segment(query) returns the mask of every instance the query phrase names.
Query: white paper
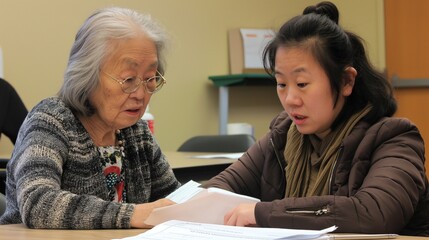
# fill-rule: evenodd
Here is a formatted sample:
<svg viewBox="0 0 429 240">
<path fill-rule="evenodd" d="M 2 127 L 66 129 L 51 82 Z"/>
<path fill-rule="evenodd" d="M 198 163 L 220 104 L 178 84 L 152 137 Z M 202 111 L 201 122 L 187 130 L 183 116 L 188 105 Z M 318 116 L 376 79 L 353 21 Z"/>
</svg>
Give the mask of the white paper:
<svg viewBox="0 0 429 240">
<path fill-rule="evenodd" d="M 274 31 L 267 29 L 240 29 L 241 35 L 243 40 L 244 62 L 244 68 L 254 68 L 261 69 L 263 68 L 262 55 L 263 50 L 268 43 L 274 36 Z"/>
<path fill-rule="evenodd" d="M 188 240 L 199 239 L 222 240 L 235 240 L 240 239 L 251 240 L 284 239 L 299 239 L 303 240 L 308 239 L 329 239 L 326 234 L 335 230 L 338 227 L 334 226 L 319 231 L 315 230 L 299 230 L 293 229 L 271 228 L 245 227 L 228 226 L 222 225 L 198 223 L 173 220 L 171 220 L 155 227 L 139 235 L 131 237 L 123 238 L 123 240 L 163 240 L 167 239 L 172 240 Z"/>
<path fill-rule="evenodd" d="M 201 184 L 197 182 L 190 180 L 185 184 L 180 187 L 180 188 L 169 194 L 166 198 L 171 200 L 177 203 L 182 203 L 188 200 L 193 197 L 200 192 L 204 190 L 203 188 L 198 188 Z"/>
<path fill-rule="evenodd" d="M 213 154 L 209 154 L 193 156 L 191 158 L 209 159 L 216 158 L 222 158 L 233 159 L 237 159 L 241 157 L 244 153 L 245 152 L 241 152 L 237 153 L 231 153 Z"/>
<path fill-rule="evenodd" d="M 260 201 L 259 199 L 234 193 L 224 190 L 216 188 L 210 188 L 206 189 L 198 187 L 193 184 L 187 185 L 188 183 L 183 186 L 168 196 L 167 198 L 180 203 L 173 205 L 154 209 L 145 222 L 146 224 L 154 226 L 170 220 L 178 220 L 204 223 L 219 224 L 223 224 L 224 215 L 239 204 L 244 203 L 256 203 Z M 192 188 L 198 189 L 193 191 Z"/>
</svg>

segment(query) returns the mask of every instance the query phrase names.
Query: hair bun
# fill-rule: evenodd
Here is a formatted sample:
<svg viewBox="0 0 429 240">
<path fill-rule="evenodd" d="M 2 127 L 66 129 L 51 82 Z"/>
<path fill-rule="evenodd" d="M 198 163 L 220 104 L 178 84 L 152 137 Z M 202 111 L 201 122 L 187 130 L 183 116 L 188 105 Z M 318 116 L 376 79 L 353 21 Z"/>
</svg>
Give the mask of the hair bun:
<svg viewBox="0 0 429 240">
<path fill-rule="evenodd" d="M 326 16 L 336 23 L 337 24 L 338 24 L 339 18 L 339 13 L 337 8 L 333 3 L 326 1 L 322 2 L 321 2 L 316 5 L 309 6 L 304 9 L 303 14 L 304 15 L 312 13 L 318 14 Z"/>
</svg>

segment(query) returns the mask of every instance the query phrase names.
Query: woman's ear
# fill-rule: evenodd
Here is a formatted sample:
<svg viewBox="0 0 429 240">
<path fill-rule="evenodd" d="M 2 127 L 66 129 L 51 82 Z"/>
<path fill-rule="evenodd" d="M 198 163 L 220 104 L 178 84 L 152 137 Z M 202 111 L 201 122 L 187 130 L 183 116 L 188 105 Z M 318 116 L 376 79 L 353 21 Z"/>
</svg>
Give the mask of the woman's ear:
<svg viewBox="0 0 429 240">
<path fill-rule="evenodd" d="M 351 67 L 347 67 L 344 71 L 343 77 L 343 81 L 344 85 L 343 84 L 342 92 L 343 96 L 350 96 L 353 90 L 354 85 L 355 83 L 355 79 L 357 75 L 357 72 L 355 68 Z"/>
</svg>

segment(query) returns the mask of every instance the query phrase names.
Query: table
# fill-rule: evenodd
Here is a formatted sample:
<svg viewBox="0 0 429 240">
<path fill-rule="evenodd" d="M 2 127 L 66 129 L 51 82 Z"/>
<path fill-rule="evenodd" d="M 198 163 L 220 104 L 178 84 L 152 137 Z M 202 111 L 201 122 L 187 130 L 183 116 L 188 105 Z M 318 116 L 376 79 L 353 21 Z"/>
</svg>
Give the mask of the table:
<svg viewBox="0 0 429 240">
<path fill-rule="evenodd" d="M 83 230 L 62 230 L 30 229 L 22 224 L 12 224 L 10 225 L 0 225 L 0 240 L 12 240 L 33 239 L 48 240 L 53 239 L 57 240 L 96 239 L 105 239 L 122 238 L 137 235 L 146 231 L 145 229 L 115 229 Z M 221 154 L 219 153 L 183 152 L 166 151 L 165 154 L 178 179 L 182 180 L 191 179 L 196 181 L 210 177 L 216 172 L 228 166 L 237 159 L 228 159 L 224 158 L 208 159 L 190 158 L 193 156 L 209 154 Z M 419 237 L 399 236 L 396 240 L 418 240 L 429 239 L 424 237 Z"/>
<path fill-rule="evenodd" d="M 39 240 L 72 240 L 83 239 L 87 240 L 100 239 L 106 239 L 121 238 L 138 235 L 146 231 L 145 229 L 128 229 L 88 230 L 57 230 L 35 229 L 30 229 L 26 227 L 22 224 L 13 224 L 9 225 L 0 225 L 0 240 L 26 240 L 30 239 Z M 423 237 L 418 237 L 400 236 L 396 240 L 426 240 L 429 238 Z"/>
<path fill-rule="evenodd" d="M 245 74 L 234 74 L 228 75 L 208 76 L 219 89 L 219 134 L 227 134 L 228 113 L 228 109 L 229 93 L 228 87 L 232 86 L 267 85 L 275 85 L 276 83 L 268 74 L 256 73 L 249 73 Z"/>
<path fill-rule="evenodd" d="M 98 239 L 106 239 L 121 238 L 138 235 L 147 230 L 143 229 L 111 229 L 103 230 L 105 229 L 93 230 L 66 230 L 28 229 L 25 225 L 21 224 L 12 224 L 10 225 L 0 225 L 0 240 L 21 240 L 25 239 L 48 240 L 78 240 L 83 239 L 87 240 Z"/>
<path fill-rule="evenodd" d="M 210 154 L 223 154 L 221 153 L 216 153 L 194 152 L 187 152 L 167 151 L 163 153 L 165 154 L 175 174 L 177 179 L 182 183 L 186 183 L 187 181 L 192 180 L 199 182 L 205 181 L 216 175 L 222 171 L 226 168 L 232 163 L 238 159 L 218 158 L 205 159 L 197 158 L 191 158 L 194 156 Z"/>
</svg>

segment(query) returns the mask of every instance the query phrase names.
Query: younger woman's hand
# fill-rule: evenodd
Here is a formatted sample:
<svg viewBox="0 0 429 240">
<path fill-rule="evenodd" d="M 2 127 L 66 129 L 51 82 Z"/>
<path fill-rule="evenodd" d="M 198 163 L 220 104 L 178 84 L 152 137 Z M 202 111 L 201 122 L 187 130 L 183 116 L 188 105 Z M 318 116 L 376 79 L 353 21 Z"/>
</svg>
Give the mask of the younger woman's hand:
<svg viewBox="0 0 429 240">
<path fill-rule="evenodd" d="M 256 224 L 255 214 L 254 214 L 256 203 L 252 203 L 250 204 L 241 204 L 236 207 L 229 212 L 224 216 L 224 223 L 225 225 L 238 226 L 255 226 Z"/>
</svg>

